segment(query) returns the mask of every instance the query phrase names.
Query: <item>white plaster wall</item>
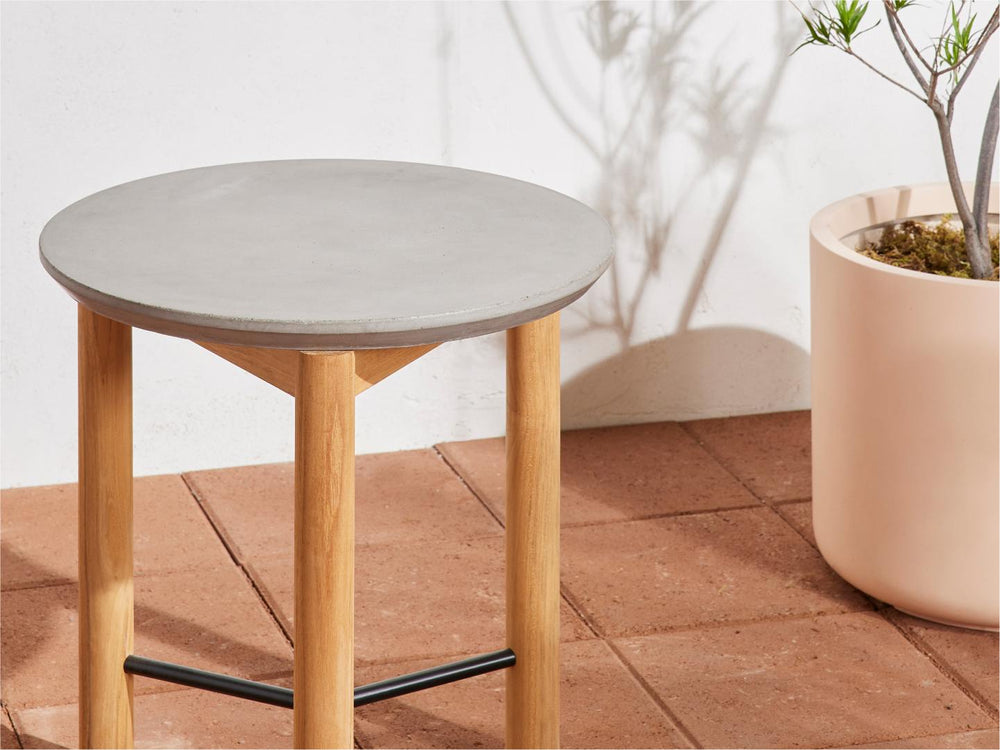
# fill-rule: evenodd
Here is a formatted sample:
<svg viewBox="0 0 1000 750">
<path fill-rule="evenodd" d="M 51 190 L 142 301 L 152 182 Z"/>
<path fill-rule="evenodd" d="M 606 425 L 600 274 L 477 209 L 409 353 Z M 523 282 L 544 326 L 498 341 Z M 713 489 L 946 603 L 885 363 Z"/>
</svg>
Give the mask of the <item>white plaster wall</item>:
<svg viewBox="0 0 1000 750">
<path fill-rule="evenodd" d="M 141 176 L 216 163 L 304 157 L 379 158 L 451 164 L 530 180 L 582 199 L 610 214 L 620 234 L 616 278 L 607 277 L 564 316 L 564 424 L 578 426 L 775 411 L 809 406 L 807 220 L 821 205 L 865 189 L 943 177 L 933 123 L 924 108 L 833 51 L 808 49 L 788 59 L 789 42 L 799 37 L 796 16 L 786 4 L 767 2 L 662 3 L 624 6 L 640 20 L 622 54 L 601 65 L 584 31 L 597 20 L 584 4 L 410 3 L 29 3 L 2 6 L 2 478 L 2 487 L 72 481 L 76 473 L 75 305 L 37 263 L 37 236 L 45 221 L 63 206 L 94 191 Z M 135 471 L 140 475 L 292 458 L 292 400 L 188 342 L 138 331 L 135 336 Z M 357 439 L 359 452 L 394 450 L 503 433 L 503 340 L 497 336 L 445 345 L 359 399 Z M 960 165 L 971 175 L 996 66 L 996 44 L 966 89 L 957 124 Z M 649 44 L 661 40 L 657 75 L 646 75 Z M 638 100 L 637 116 L 614 159 L 609 159 Z M 669 226 L 665 243 L 649 242 L 641 236 Z M 872 57 L 892 61 L 891 51 L 872 40 Z M 729 86 L 729 96 L 712 98 L 712 81 Z M 760 129 L 754 115 L 763 100 L 771 101 Z M 649 248 L 659 248 L 657 269 L 649 271 Z M 656 102 L 663 104 L 661 123 L 649 111 Z"/>
</svg>

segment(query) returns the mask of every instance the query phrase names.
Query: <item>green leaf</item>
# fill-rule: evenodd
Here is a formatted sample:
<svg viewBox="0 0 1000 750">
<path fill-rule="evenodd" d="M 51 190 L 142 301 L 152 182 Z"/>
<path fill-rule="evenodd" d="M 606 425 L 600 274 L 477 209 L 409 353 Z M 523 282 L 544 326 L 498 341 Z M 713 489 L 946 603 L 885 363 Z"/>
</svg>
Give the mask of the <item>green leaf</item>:
<svg viewBox="0 0 1000 750">
<path fill-rule="evenodd" d="M 972 14 L 964 24 L 955 8 L 955 4 L 951 1 L 949 8 L 951 15 L 951 21 L 950 28 L 946 34 L 941 37 L 941 56 L 949 66 L 955 66 L 968 55 L 972 42 L 976 14 Z"/>
<path fill-rule="evenodd" d="M 831 39 L 831 31 L 821 11 L 815 10 L 815 17 L 811 20 L 803 14 L 801 15 L 809 33 L 805 40 L 793 50 L 793 54 L 804 46 L 811 45 L 829 46 L 832 44 Z"/>
<path fill-rule="evenodd" d="M 950 38 L 946 38 L 942 46 L 941 54 L 950 67 L 957 63 L 960 56 L 960 51 L 954 40 Z"/>
<path fill-rule="evenodd" d="M 838 16 L 832 29 L 843 42 L 845 46 L 849 47 L 853 38 L 857 37 L 857 31 L 869 5 L 867 0 L 863 5 L 857 0 L 835 0 L 834 7 Z"/>
</svg>

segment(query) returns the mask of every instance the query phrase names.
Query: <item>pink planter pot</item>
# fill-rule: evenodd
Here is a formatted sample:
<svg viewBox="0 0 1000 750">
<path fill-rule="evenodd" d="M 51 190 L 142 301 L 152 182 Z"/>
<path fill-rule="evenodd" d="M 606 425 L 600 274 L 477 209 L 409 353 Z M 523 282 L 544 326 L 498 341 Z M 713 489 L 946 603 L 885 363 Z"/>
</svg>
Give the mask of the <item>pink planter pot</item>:
<svg viewBox="0 0 1000 750">
<path fill-rule="evenodd" d="M 1000 283 L 954 279 L 898 269 L 857 255 L 850 236 L 867 228 L 909 217 L 928 217 L 954 211 L 954 201 L 946 184 L 893 188 L 851 197 L 824 208 L 811 221 L 813 513 L 816 538 L 823 557 L 847 581 L 875 597 L 922 618 L 992 631 L 998 628 L 998 506 L 1000 502 L 1000 379 L 1000 330 Z M 997 184 L 991 186 L 990 213 L 998 212 Z"/>
</svg>

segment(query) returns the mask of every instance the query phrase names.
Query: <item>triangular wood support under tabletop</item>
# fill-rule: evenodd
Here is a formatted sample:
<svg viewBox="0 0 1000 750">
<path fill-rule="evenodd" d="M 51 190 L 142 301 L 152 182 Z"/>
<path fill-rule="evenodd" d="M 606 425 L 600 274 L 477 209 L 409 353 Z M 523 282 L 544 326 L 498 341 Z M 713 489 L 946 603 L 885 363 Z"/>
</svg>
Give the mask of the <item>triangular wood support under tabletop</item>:
<svg viewBox="0 0 1000 750">
<path fill-rule="evenodd" d="M 295 395 L 298 378 L 298 362 L 299 352 L 295 350 L 271 349 L 200 342 L 195 343 L 291 395 Z M 438 346 L 437 343 L 419 346 L 361 350 L 355 351 L 355 395 L 359 394 Z"/>
</svg>

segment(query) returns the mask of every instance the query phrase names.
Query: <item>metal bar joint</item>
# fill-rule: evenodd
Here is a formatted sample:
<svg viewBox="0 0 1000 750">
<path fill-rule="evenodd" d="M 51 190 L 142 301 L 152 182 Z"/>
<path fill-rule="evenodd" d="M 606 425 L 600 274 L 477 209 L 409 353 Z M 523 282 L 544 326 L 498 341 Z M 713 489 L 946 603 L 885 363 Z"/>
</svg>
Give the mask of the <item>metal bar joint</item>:
<svg viewBox="0 0 1000 750">
<path fill-rule="evenodd" d="M 293 693 L 291 689 L 130 654 L 124 661 L 124 672 L 286 708 L 293 708 Z M 508 648 L 357 687 L 354 691 L 354 707 L 360 706 L 514 666 L 516 659 L 514 652 Z"/>
</svg>

